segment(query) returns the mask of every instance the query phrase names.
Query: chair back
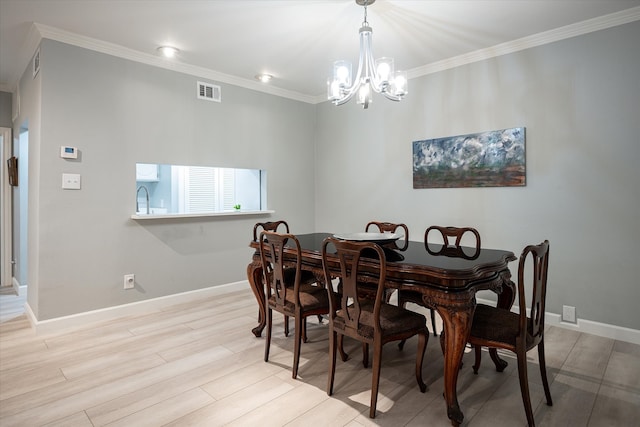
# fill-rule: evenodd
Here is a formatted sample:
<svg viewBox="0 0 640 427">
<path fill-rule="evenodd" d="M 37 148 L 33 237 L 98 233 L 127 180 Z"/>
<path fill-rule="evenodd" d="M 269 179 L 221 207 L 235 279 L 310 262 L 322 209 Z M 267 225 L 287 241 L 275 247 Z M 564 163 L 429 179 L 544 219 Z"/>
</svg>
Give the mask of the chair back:
<svg viewBox="0 0 640 427">
<path fill-rule="evenodd" d="M 475 228 L 469 227 L 435 226 L 431 226 L 426 229 L 424 239 L 425 246 L 428 252 L 433 255 L 441 255 L 471 259 L 476 259 L 479 255 L 481 244 L 481 240 L 479 232 Z M 429 247 L 428 242 L 429 234 L 433 232 L 440 235 L 442 239 L 442 248 L 438 251 L 434 251 Z M 465 253 L 462 245 L 468 241 L 469 240 L 472 248 L 476 250 L 471 254 Z"/>
<path fill-rule="evenodd" d="M 294 302 L 297 307 L 299 304 L 299 293 L 301 274 L 301 248 L 298 240 L 293 234 L 285 233 L 279 233 L 271 231 L 262 231 L 260 234 L 260 254 L 266 288 L 266 303 L 273 297 L 275 301 L 276 307 L 285 307 L 287 299 L 287 292 L 294 292 Z M 285 247 L 296 252 L 295 260 L 294 261 L 296 270 L 293 286 L 286 282 L 285 269 Z"/>
<path fill-rule="evenodd" d="M 253 241 L 257 242 L 260 234 L 259 232 L 263 230 L 266 231 L 275 231 L 277 232 L 281 225 L 282 227 L 283 225 L 285 233 L 290 233 L 289 227 L 287 222 L 283 220 L 268 222 L 260 222 L 255 224 L 253 230 Z"/>
<path fill-rule="evenodd" d="M 386 260 L 384 250 L 378 245 L 371 242 L 356 242 L 336 239 L 331 237 L 324 240 L 322 247 L 322 254 L 323 268 L 329 294 L 330 310 L 330 321 L 333 322 L 336 317 L 336 313 L 340 310 L 345 320 L 344 330 L 353 335 L 361 328 L 361 305 L 365 303 L 371 304 L 371 300 L 366 298 L 359 298 L 358 295 L 363 295 L 358 289 L 363 285 L 374 285 L 377 289 L 374 303 L 373 316 L 374 333 L 381 331 L 380 320 L 380 311 L 384 298 L 384 284 L 386 277 Z M 332 256 L 336 257 L 340 267 L 340 273 L 331 273 L 329 269 L 329 263 L 337 261 L 328 259 Z M 331 278 L 339 278 L 342 286 L 340 295 L 336 292 L 331 285 Z M 370 263 L 373 259 L 377 264 L 374 271 L 370 268 L 364 269 L 362 263 L 363 259 Z M 335 247 L 335 253 L 329 253 L 327 250 L 330 244 Z"/>
<path fill-rule="evenodd" d="M 395 233 L 398 229 L 402 229 L 404 231 L 404 235 L 403 240 L 404 244 L 401 246 L 394 242 L 395 248 L 401 250 L 406 250 L 408 246 L 409 242 L 409 232 L 408 228 L 406 224 L 400 223 L 396 224 L 396 223 L 373 221 L 370 221 L 365 228 L 365 232 L 368 232 L 370 228 L 374 226 L 378 228 L 379 232 L 383 233 L 386 232 Z"/>
<path fill-rule="evenodd" d="M 545 307 L 549 253 L 549 241 L 547 240 L 538 245 L 530 245 L 524 248 L 519 260 L 518 273 L 518 286 L 519 302 L 520 324 L 520 338 L 525 339 L 528 334 L 530 339 L 527 341 L 527 348 L 536 345 L 542 338 L 544 330 Z M 525 285 L 530 285 L 532 288 L 532 296 L 530 308 L 530 314 L 527 318 L 526 311 Z M 526 274 L 530 274 L 531 281 L 527 283 Z"/>
</svg>

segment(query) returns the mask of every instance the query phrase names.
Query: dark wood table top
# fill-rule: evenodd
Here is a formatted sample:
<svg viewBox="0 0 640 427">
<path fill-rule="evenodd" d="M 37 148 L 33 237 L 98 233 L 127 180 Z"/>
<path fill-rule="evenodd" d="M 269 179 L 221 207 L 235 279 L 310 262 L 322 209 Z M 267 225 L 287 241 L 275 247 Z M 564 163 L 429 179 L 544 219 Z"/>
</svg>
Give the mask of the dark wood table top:
<svg viewBox="0 0 640 427">
<path fill-rule="evenodd" d="M 387 271 L 390 278 L 400 280 L 406 285 L 420 285 L 438 288 L 451 292 L 467 290 L 470 285 L 479 281 L 492 278 L 498 272 L 506 268 L 509 262 L 517 259 L 512 251 L 482 248 L 476 252 L 476 248 L 462 247 L 462 253 L 450 253 L 443 245 L 430 243 L 426 245 L 422 242 L 410 241 L 406 250 L 392 249 L 393 243 L 383 245 L 387 259 Z M 321 250 L 324 239 L 333 235 L 332 233 L 321 232 L 296 235 L 300 243 L 303 254 L 303 263 L 310 264 L 318 264 L 314 267 L 322 266 Z"/>
</svg>

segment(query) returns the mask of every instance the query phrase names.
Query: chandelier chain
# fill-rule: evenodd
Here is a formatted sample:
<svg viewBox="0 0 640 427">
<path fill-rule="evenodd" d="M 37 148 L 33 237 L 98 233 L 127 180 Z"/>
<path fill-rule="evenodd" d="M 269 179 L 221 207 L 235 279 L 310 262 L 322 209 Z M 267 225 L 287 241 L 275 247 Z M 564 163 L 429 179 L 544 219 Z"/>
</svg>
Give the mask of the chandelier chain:
<svg viewBox="0 0 640 427">
<path fill-rule="evenodd" d="M 362 24 L 364 26 L 369 26 L 367 19 L 367 12 L 368 0 L 365 0 L 364 5 L 363 3 L 364 9 L 364 20 Z"/>
</svg>

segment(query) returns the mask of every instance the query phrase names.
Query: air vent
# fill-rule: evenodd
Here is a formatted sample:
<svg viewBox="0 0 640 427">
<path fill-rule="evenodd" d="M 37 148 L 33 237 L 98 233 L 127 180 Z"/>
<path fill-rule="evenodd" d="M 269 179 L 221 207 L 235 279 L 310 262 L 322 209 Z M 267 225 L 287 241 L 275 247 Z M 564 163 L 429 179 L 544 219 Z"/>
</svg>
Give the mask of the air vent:
<svg viewBox="0 0 640 427">
<path fill-rule="evenodd" d="M 33 78 L 35 78 L 38 73 L 40 69 L 40 49 L 38 48 L 33 58 Z"/>
<path fill-rule="evenodd" d="M 198 91 L 197 94 L 197 98 L 217 102 L 221 102 L 221 90 L 220 86 L 210 84 L 202 82 L 197 82 L 197 87 Z"/>
</svg>

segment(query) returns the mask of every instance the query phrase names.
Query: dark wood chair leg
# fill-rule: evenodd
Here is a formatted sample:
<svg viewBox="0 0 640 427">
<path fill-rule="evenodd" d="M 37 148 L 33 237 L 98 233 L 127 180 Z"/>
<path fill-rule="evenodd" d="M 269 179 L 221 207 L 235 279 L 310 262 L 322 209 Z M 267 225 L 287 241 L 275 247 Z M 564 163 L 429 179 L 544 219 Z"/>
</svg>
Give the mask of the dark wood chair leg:
<svg viewBox="0 0 640 427">
<path fill-rule="evenodd" d="M 549 385 L 547 377 L 545 356 L 544 345 L 544 337 L 538 345 L 539 365 L 543 384 L 544 392 L 545 390 L 546 401 L 548 406 L 552 406 L 553 404 L 550 392 Z"/>
<path fill-rule="evenodd" d="M 489 348 L 489 353 L 491 358 L 495 365 L 497 373 L 498 372 L 503 372 L 504 370 L 508 365 L 508 363 L 504 360 L 499 357 L 496 348 Z"/>
<path fill-rule="evenodd" d="M 363 356 L 363 364 L 364 368 L 368 368 L 369 356 L 369 348 L 368 344 L 363 342 L 362 344 Z"/>
<path fill-rule="evenodd" d="M 344 362 L 348 360 L 348 354 L 344 352 L 344 337 L 342 334 L 338 334 L 338 349 L 340 353 L 341 359 Z"/>
<path fill-rule="evenodd" d="M 302 333 L 302 339 L 304 343 L 306 343 L 308 339 L 307 336 L 307 319 L 306 316 L 303 320 Z"/>
<path fill-rule="evenodd" d="M 402 297 L 402 292 L 400 291 L 398 291 L 398 307 L 405 308 L 407 301 L 405 301 Z M 402 340 L 398 342 L 398 348 L 401 350 L 403 350 L 406 340 Z"/>
<path fill-rule="evenodd" d="M 329 335 L 329 372 L 327 386 L 327 393 L 330 397 L 333 393 L 333 388 L 335 373 L 336 358 L 337 348 L 337 333 L 333 331 Z"/>
<path fill-rule="evenodd" d="M 265 346 L 264 361 L 267 362 L 269 357 L 271 337 L 272 335 L 272 310 L 269 308 L 267 308 L 266 313 L 267 330 L 267 334 L 265 342 Z"/>
<path fill-rule="evenodd" d="M 374 342 L 373 349 L 372 383 L 371 399 L 370 406 L 370 411 L 369 418 L 375 418 L 376 409 L 379 384 L 381 367 L 382 347 L 382 342 Z"/>
<path fill-rule="evenodd" d="M 296 380 L 297 376 L 300 356 L 300 350 L 302 338 L 304 327 L 303 325 L 305 322 L 301 315 L 299 314 L 295 316 L 295 319 L 294 356 L 293 366 L 292 373 L 292 378 Z"/>
<path fill-rule="evenodd" d="M 534 427 L 535 423 L 532 409 L 530 400 L 530 396 L 528 382 L 527 368 L 526 351 L 521 349 L 517 354 L 518 370 L 519 379 L 521 391 L 522 399 L 529 427 Z"/>
<path fill-rule="evenodd" d="M 475 355 L 475 359 L 473 367 L 474 374 L 478 375 L 478 370 L 480 366 L 481 362 L 481 346 L 477 345 L 474 345 Z"/>
<path fill-rule="evenodd" d="M 494 363 L 497 372 L 503 372 L 508 365 L 508 363 L 504 360 L 499 357 L 496 348 L 488 348 L 489 354 L 491 358 Z M 475 363 L 473 367 L 474 368 L 474 372 L 476 375 L 480 366 L 481 360 L 481 346 L 473 345 L 475 352 Z"/>
<path fill-rule="evenodd" d="M 289 316 L 284 315 L 284 331 L 285 337 L 288 337 L 289 335 Z"/>
</svg>

